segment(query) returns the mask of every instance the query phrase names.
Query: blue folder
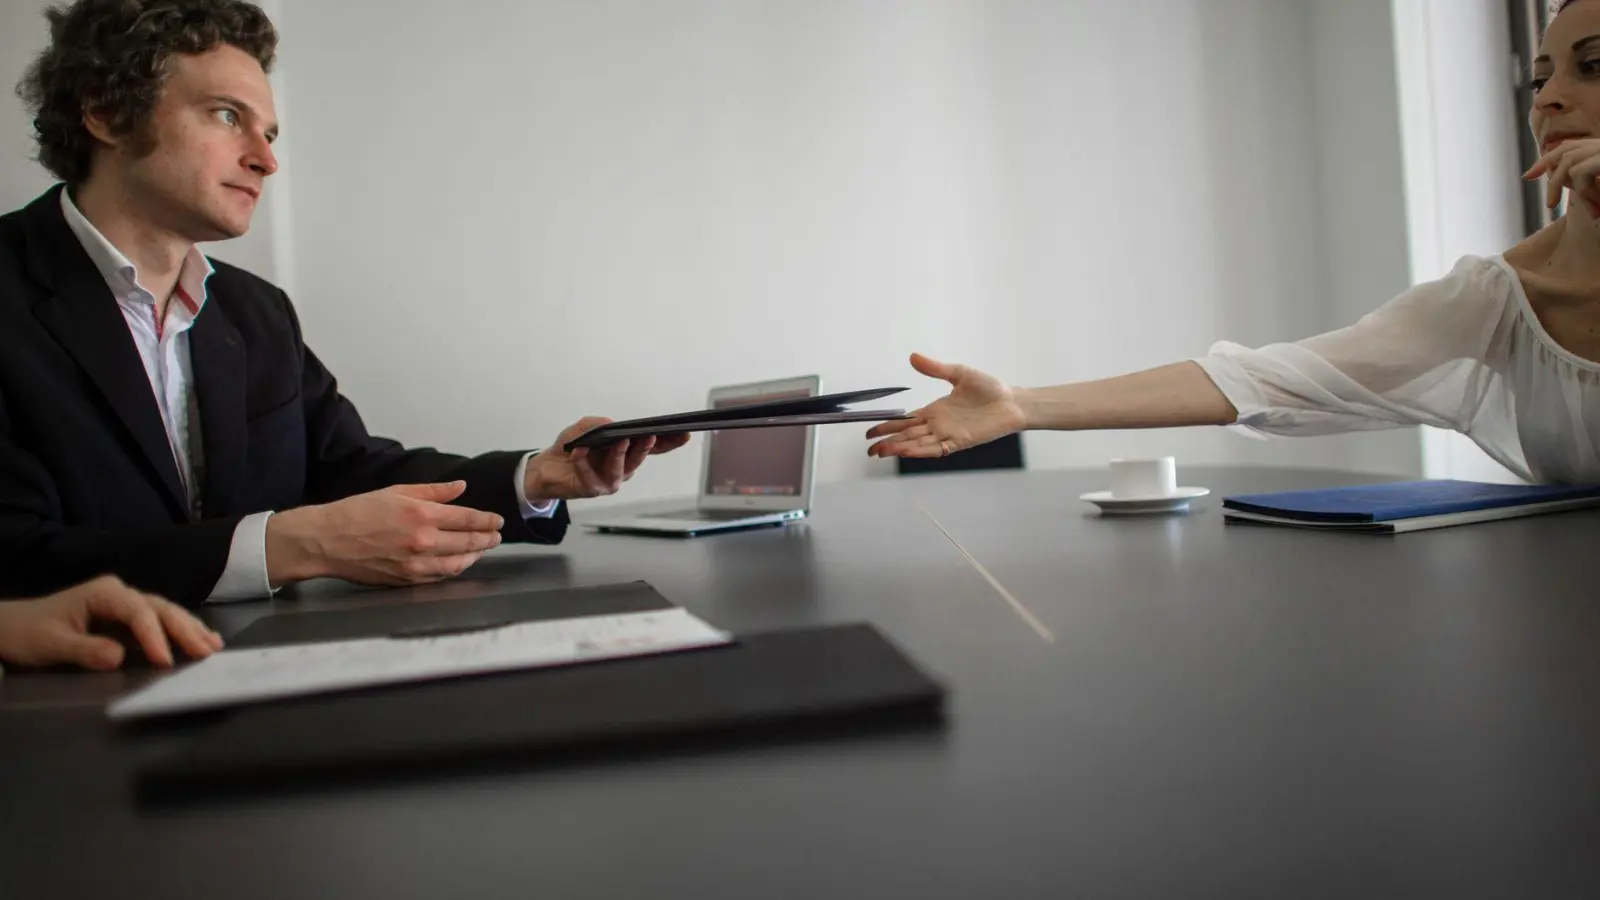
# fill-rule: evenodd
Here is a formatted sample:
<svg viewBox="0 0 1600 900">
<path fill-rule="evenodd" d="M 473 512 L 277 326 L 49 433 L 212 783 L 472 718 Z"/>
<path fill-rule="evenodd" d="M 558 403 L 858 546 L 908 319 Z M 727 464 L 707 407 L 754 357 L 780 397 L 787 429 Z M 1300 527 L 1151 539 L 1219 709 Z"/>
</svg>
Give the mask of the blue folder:
<svg viewBox="0 0 1600 900">
<path fill-rule="evenodd" d="M 1376 530 L 1410 530 L 1600 505 L 1600 485 L 1515 485 L 1446 480 L 1430 480 L 1233 496 L 1222 499 L 1227 518 L 1279 524 L 1330 527 L 1382 526 Z M 1406 522 L 1413 527 L 1397 527 Z"/>
</svg>

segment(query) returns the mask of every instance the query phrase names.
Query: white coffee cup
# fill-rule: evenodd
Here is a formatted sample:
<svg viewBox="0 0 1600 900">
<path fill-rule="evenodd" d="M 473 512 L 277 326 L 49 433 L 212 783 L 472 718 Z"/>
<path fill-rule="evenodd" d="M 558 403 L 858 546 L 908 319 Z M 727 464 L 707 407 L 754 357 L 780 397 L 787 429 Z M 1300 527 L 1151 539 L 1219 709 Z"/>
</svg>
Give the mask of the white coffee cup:
<svg viewBox="0 0 1600 900">
<path fill-rule="evenodd" d="M 1171 456 L 1145 459 L 1113 459 L 1110 463 L 1111 494 L 1113 499 L 1135 499 L 1169 497 L 1177 491 L 1175 458 Z"/>
</svg>

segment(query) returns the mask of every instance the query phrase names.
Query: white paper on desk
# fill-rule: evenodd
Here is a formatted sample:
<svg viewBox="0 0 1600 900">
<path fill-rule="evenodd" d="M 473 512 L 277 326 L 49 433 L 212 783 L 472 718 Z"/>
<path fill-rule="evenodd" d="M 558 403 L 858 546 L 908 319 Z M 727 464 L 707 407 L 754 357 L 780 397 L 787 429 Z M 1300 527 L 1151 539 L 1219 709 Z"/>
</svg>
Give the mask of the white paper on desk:
<svg viewBox="0 0 1600 900">
<path fill-rule="evenodd" d="M 355 688 L 668 652 L 731 643 L 732 637 L 679 608 L 667 610 L 520 623 L 465 633 L 426 637 L 390 637 L 222 651 L 109 704 L 107 712 L 112 719 L 132 719 Z"/>
</svg>

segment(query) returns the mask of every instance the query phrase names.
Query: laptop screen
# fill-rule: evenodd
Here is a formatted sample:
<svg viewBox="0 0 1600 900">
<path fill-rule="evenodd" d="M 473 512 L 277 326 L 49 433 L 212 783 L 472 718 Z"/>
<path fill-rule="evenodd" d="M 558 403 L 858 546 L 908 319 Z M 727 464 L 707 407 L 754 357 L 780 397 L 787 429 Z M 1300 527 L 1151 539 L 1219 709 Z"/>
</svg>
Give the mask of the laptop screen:
<svg viewBox="0 0 1600 900">
<path fill-rule="evenodd" d="M 704 494 L 717 496 L 800 496 L 804 486 L 808 426 L 724 430 L 710 433 Z M 804 390 L 726 397 L 714 402 L 713 408 L 752 403 L 806 398 L 812 394 Z"/>
</svg>

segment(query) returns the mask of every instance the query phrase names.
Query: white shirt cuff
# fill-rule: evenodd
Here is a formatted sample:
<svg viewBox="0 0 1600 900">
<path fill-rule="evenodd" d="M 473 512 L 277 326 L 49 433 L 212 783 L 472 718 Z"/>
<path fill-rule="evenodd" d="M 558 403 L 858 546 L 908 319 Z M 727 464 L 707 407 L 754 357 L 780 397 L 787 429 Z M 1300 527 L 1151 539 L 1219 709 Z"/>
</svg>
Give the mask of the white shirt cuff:
<svg viewBox="0 0 1600 900">
<path fill-rule="evenodd" d="M 223 573 L 206 602 L 211 603 L 263 599 L 272 597 L 277 592 L 270 586 L 266 556 L 266 535 L 267 521 L 273 513 L 269 511 L 247 516 L 240 521 L 233 535 L 228 559 Z"/>
<path fill-rule="evenodd" d="M 525 496 L 525 474 L 528 463 L 537 451 L 533 451 L 525 454 L 514 473 L 514 491 L 519 503 L 520 512 L 524 520 L 539 518 L 553 518 L 560 500 L 542 500 L 535 503 Z"/>
</svg>

